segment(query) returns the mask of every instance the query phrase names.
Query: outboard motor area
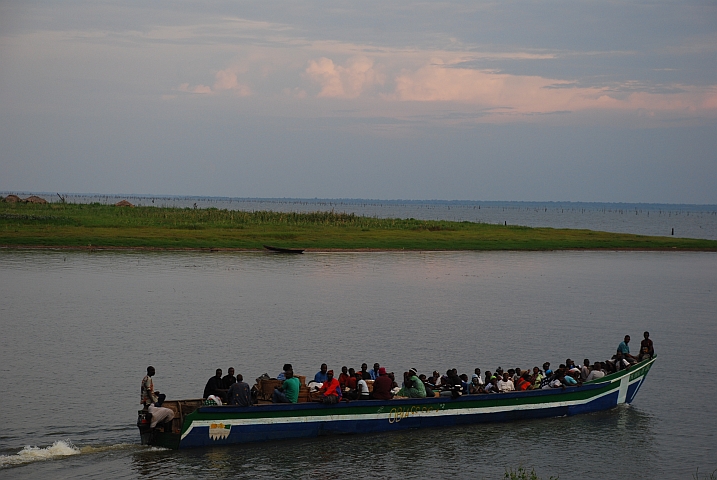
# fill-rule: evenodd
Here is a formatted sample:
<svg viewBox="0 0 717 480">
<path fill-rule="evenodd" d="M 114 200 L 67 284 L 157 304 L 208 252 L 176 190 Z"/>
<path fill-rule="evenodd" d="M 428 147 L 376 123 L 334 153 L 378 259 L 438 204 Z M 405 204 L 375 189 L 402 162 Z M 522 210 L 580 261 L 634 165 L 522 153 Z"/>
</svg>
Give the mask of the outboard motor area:
<svg viewBox="0 0 717 480">
<path fill-rule="evenodd" d="M 140 432 L 141 440 L 141 445 L 149 445 L 151 440 L 152 434 L 151 424 L 152 418 L 152 414 L 145 410 L 139 410 L 138 413 L 137 426 Z"/>
</svg>

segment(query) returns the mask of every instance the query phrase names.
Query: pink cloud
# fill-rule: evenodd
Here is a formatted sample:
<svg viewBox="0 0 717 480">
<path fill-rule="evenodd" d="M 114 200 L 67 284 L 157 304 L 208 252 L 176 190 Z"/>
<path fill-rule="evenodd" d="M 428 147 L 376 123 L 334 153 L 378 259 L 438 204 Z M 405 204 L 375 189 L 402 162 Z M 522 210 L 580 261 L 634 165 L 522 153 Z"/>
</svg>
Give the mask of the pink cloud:
<svg viewBox="0 0 717 480">
<path fill-rule="evenodd" d="M 407 102 L 455 102 L 471 104 L 497 112 L 518 115 L 564 111 L 579 111 L 588 109 L 681 112 L 690 113 L 707 110 L 717 110 L 717 90 L 713 87 L 672 86 L 680 90 L 676 93 L 624 92 L 616 93 L 615 87 L 575 87 L 566 81 L 534 76 L 518 76 L 478 70 L 453 67 L 434 61 L 414 71 L 405 70 L 395 78 L 395 92 L 385 98 Z"/>
<path fill-rule="evenodd" d="M 305 71 L 309 78 L 321 85 L 321 90 L 317 96 L 321 97 L 356 98 L 369 89 L 377 85 L 384 85 L 385 75 L 374 69 L 374 61 L 364 56 L 357 56 L 348 60 L 345 66 L 337 65 L 331 59 L 324 57 L 311 61 Z"/>
<path fill-rule="evenodd" d="M 179 86 L 178 90 L 183 92 L 199 94 L 214 94 L 225 91 L 230 91 L 239 96 L 247 96 L 251 95 L 251 88 L 246 84 L 240 83 L 236 72 L 233 68 L 218 71 L 215 75 L 215 82 L 213 87 L 200 84 L 190 87 L 189 83 L 184 83 Z"/>
</svg>

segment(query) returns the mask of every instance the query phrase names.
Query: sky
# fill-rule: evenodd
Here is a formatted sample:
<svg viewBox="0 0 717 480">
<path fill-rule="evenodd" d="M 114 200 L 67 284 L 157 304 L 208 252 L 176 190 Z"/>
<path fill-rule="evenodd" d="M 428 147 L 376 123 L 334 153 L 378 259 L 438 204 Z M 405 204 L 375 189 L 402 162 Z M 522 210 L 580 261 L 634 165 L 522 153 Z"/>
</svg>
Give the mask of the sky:
<svg viewBox="0 0 717 480">
<path fill-rule="evenodd" d="M 336 198 L 690 203 L 717 204 L 717 5 L 714 1 L 572 0 L 430 1 L 196 1 L 0 0 L 0 191 L 149 194 L 276 198 Z"/>
</svg>

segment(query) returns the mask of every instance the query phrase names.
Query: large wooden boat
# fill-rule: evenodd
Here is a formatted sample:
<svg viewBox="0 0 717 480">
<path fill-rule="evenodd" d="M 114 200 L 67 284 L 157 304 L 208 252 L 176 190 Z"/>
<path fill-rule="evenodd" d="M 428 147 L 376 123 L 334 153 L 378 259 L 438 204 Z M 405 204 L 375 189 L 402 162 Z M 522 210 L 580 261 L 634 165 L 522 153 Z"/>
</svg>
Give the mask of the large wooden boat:
<svg viewBox="0 0 717 480">
<path fill-rule="evenodd" d="M 652 357 L 630 368 L 579 386 L 508 393 L 464 395 L 454 399 L 447 397 L 436 397 L 420 399 L 364 400 L 328 405 L 307 401 L 294 404 L 267 404 L 248 407 L 224 406 L 204 406 L 202 399 L 173 401 L 166 401 L 163 405 L 175 411 L 175 418 L 169 431 L 149 430 L 140 426 L 143 443 L 175 449 L 184 448 L 257 442 L 283 439 L 315 437 L 319 435 L 385 432 L 414 428 L 435 427 L 565 416 L 605 410 L 632 402 L 656 358 Z M 147 412 L 140 411 L 139 424 L 147 421 Z"/>
</svg>

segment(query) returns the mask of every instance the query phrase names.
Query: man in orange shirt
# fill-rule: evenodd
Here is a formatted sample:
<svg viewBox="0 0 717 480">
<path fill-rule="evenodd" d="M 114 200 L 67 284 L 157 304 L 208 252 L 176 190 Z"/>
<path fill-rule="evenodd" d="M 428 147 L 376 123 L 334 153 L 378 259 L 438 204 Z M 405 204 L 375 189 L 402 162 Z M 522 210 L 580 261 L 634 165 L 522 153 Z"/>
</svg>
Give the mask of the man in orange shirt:
<svg viewBox="0 0 717 480">
<path fill-rule="evenodd" d="M 334 379 L 334 374 L 333 370 L 328 370 L 327 375 L 327 381 L 323 383 L 322 387 L 319 389 L 320 401 L 325 404 L 337 404 L 341 399 L 341 389 L 338 380 Z"/>
</svg>

